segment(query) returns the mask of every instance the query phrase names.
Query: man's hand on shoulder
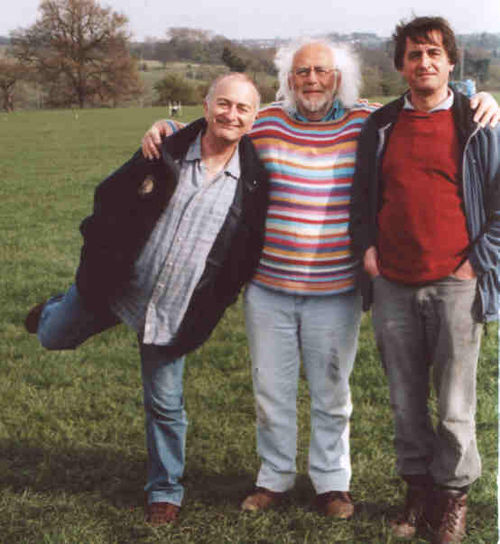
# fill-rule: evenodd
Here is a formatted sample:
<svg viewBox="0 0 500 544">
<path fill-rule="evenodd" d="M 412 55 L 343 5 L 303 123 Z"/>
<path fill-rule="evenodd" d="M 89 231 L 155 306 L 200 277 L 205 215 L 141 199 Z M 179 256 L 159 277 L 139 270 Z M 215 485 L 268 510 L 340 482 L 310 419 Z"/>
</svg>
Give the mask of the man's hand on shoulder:
<svg viewBox="0 0 500 544">
<path fill-rule="evenodd" d="M 160 158 L 160 150 L 162 138 L 172 135 L 174 131 L 170 125 L 166 120 L 159 120 L 154 123 L 143 136 L 141 146 L 144 157 L 149 160 L 158 159 Z"/>
<path fill-rule="evenodd" d="M 364 255 L 363 262 L 364 270 L 368 273 L 371 278 L 373 278 L 381 274 L 378 265 L 378 255 L 375 246 L 370 246 L 366 251 Z"/>
<path fill-rule="evenodd" d="M 470 105 L 473 110 L 475 110 L 474 121 L 480 124 L 483 128 L 489 125 L 492 129 L 500 122 L 500 108 L 496 100 L 490 93 L 484 92 L 480 92 L 471 97 L 470 101 Z"/>
</svg>

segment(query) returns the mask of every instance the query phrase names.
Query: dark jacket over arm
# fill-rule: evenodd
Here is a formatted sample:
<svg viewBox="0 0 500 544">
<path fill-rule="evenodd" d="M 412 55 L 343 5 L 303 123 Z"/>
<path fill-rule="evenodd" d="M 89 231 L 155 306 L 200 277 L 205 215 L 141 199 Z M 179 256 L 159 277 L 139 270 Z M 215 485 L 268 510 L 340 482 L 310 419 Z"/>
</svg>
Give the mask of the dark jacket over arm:
<svg viewBox="0 0 500 544">
<path fill-rule="evenodd" d="M 84 239 L 76 280 L 77 287 L 86 304 L 95 311 L 108 311 L 110 302 L 125 291 L 134 271 L 134 264 L 163 210 L 167 207 L 178 181 L 178 170 L 175 160 L 183 157 L 198 134 L 207 125 L 201 118 L 165 140 L 162 147 L 162 158 L 154 161 L 145 160 L 140 150 L 126 163 L 98 186 L 95 193 L 93 214 L 83 221 L 80 228 Z M 224 223 L 207 258 L 205 269 L 195 289 L 180 327 L 169 349 L 173 358 L 195 349 L 207 339 L 228 305 L 235 301 L 241 288 L 252 276 L 258 263 L 263 244 L 268 197 L 268 181 L 267 174 L 249 138 L 244 136 L 239 144 L 241 174 L 233 200 Z"/>
</svg>

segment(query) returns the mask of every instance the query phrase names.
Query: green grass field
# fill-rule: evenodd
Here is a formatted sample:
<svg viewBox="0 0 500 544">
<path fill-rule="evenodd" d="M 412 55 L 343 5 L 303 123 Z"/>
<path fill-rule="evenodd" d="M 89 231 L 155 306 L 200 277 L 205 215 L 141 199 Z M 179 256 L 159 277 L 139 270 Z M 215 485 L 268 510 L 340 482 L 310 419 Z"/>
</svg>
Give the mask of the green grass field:
<svg viewBox="0 0 500 544">
<path fill-rule="evenodd" d="M 179 525 L 155 529 L 142 523 L 146 454 L 144 442 L 142 397 L 136 336 L 123 325 L 92 339 L 74 352 L 45 352 L 23 328 L 23 319 L 30 306 L 66 288 L 72 281 L 81 241 L 77 225 L 90 212 L 94 186 L 135 151 L 147 126 L 167 113 L 162 108 L 29 112 L 0 115 L 1 230 L 0 327 L 0 544 L 75 544 L 188 543 L 233 544 L 392 543 L 386 520 L 394 513 L 405 492 L 394 471 L 393 434 L 386 382 L 379 364 L 368 318 L 363 321 L 359 352 L 352 379 L 353 409 L 351 446 L 353 465 L 352 491 L 358 510 L 351 522 L 332 522 L 316 514 L 311 506 L 314 494 L 306 476 L 308 436 L 309 401 L 305 380 L 300 380 L 298 401 L 300 429 L 298 460 L 300 473 L 295 490 L 281 510 L 253 515 L 241 514 L 238 505 L 252 485 L 259 464 L 255 450 L 254 411 L 248 355 L 240 303 L 229 309 L 209 342 L 187 359 L 185 382 L 186 403 L 190 422 L 187 447 L 186 500 Z M 484 339 L 479 371 L 477 426 L 484 474 L 471 491 L 467 544 L 493 544 L 496 540 L 497 394 L 497 329 L 493 325 Z M 184 108 L 186 120 L 199 115 L 200 108 Z"/>
</svg>

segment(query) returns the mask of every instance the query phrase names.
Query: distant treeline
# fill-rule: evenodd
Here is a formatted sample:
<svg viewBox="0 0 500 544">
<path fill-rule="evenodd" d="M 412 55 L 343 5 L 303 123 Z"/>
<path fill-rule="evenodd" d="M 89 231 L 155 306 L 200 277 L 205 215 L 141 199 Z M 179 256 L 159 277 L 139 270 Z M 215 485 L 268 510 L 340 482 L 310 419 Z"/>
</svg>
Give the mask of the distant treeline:
<svg viewBox="0 0 500 544">
<path fill-rule="evenodd" d="M 145 60 L 154 60 L 162 63 L 175 62 L 186 62 L 208 64 L 225 64 L 234 71 L 265 72 L 270 74 L 274 73 L 273 59 L 276 47 L 252 47 L 232 41 L 223 36 L 217 35 L 205 30 L 180 27 L 168 29 L 167 39 L 132 43 L 131 48 L 132 54 L 137 58 Z"/>
<path fill-rule="evenodd" d="M 143 42 L 131 42 L 131 50 L 147 59 L 152 59 L 164 62 L 179 60 L 208 63 L 217 63 L 222 44 L 229 42 L 250 50 L 267 48 L 272 49 L 286 41 L 282 39 L 251 39 L 232 41 L 225 37 L 206 30 L 183 28 L 172 28 L 167 33 L 167 39 L 156 38 L 147 40 Z M 459 45 L 468 47 L 485 49 L 495 57 L 500 57 L 500 33 L 474 33 L 470 34 L 457 34 Z M 326 36 L 334 42 L 348 42 L 362 45 L 364 47 L 386 46 L 388 38 L 379 37 L 376 33 L 359 32 L 347 33 L 349 34 L 331 33 Z M 9 45 L 10 39 L 6 36 L 0 36 L 0 45 Z M 194 42 L 198 41 L 202 42 L 197 47 Z M 207 48 L 207 44 L 215 47 L 213 49 Z"/>
<path fill-rule="evenodd" d="M 222 62 L 232 70 L 254 72 L 264 72 L 270 75 L 275 75 L 273 60 L 276 47 L 282 44 L 283 40 L 245 40 L 234 42 L 205 30 L 185 28 L 171 28 L 165 40 L 152 40 L 132 44 L 132 54 L 144 60 L 154 60 L 166 65 L 172 62 L 188 62 L 206 64 L 217 64 Z M 386 96 L 398 94 L 405 88 L 402 79 L 393 67 L 391 39 L 381 38 L 375 34 L 357 32 L 348 34 L 332 33 L 326 36 L 333 41 L 350 43 L 360 55 L 363 67 L 363 87 L 362 91 L 364 96 Z M 468 77 L 476 80 L 479 86 L 487 86 L 493 89 L 500 89 L 500 34 L 480 33 L 457 36 L 460 46 L 465 48 L 463 64 L 457 65 L 454 76 L 456 79 Z"/>
<path fill-rule="evenodd" d="M 17 107 L 113 106 L 134 103 L 143 105 L 166 104 L 179 101 L 185 104 L 200 103 L 211 79 L 227 70 L 247 72 L 257 81 L 264 103 L 274 99 L 277 83 L 273 59 L 277 48 L 284 40 L 248 40 L 234 41 L 206 30 L 181 27 L 169 28 L 164 39 L 149 39 L 143 42 L 128 42 L 121 30 L 125 20 L 117 19 L 115 14 L 103 11 L 101 15 L 104 21 L 114 17 L 115 28 L 113 41 L 105 49 L 100 41 L 95 49 L 95 55 L 84 60 L 79 73 L 85 73 L 86 66 L 104 65 L 97 75 L 88 71 L 89 77 L 77 88 L 65 77 L 69 67 L 73 68 L 82 56 L 70 57 L 74 52 L 54 51 L 54 59 L 59 59 L 57 63 L 49 64 L 46 59 L 37 57 L 39 51 L 45 51 L 38 42 L 40 36 L 39 23 L 21 32 L 14 32 L 10 38 L 0 36 L 0 90 L 4 109 L 8 110 Z M 331 33 L 325 37 L 333 41 L 350 43 L 356 50 L 362 62 L 362 96 L 369 97 L 398 95 L 405 89 L 403 81 L 393 65 L 391 40 L 372 33 L 357 32 L 348 34 Z M 478 33 L 458 36 L 458 42 L 464 52 L 462 61 L 456 65 L 454 79 L 473 78 L 480 89 L 500 90 L 500 34 Z M 55 21 L 48 21 L 43 28 L 49 42 L 54 32 Z M 54 74 L 53 67 L 60 66 L 60 58 L 67 58 L 66 69 Z M 82 4 L 100 10 L 95 0 L 79 0 Z M 84 39 L 81 43 L 82 51 L 89 51 Z"/>
</svg>

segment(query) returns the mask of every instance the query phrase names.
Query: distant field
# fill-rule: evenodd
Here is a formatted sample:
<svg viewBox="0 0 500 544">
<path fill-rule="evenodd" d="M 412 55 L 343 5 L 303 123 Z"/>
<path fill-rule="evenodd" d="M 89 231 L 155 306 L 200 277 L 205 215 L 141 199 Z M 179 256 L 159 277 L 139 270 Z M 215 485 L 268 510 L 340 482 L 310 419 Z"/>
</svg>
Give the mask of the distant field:
<svg viewBox="0 0 500 544">
<path fill-rule="evenodd" d="M 186 501 L 178 526 L 154 529 L 141 522 L 146 455 L 144 442 L 142 396 L 136 338 L 123 325 L 92 339 L 74 352 L 45 352 L 21 325 L 28 308 L 71 284 L 80 249 L 79 223 L 91 210 L 94 186 L 138 149 L 142 135 L 153 121 L 166 115 L 166 108 L 123 109 L 26 112 L 0 115 L 0 229 L 3 235 L 0 250 L 0 458 L 0 544 L 334 544 L 393 544 L 388 531 L 388 518 L 393 515 L 405 492 L 394 471 L 393 434 L 386 384 L 375 349 L 369 320 L 365 317 L 352 384 L 354 411 L 352 422 L 353 496 L 358 506 L 352 522 L 332 522 L 317 515 L 311 507 L 314 494 L 306 477 L 302 476 L 282 509 L 251 516 L 239 512 L 239 503 L 252 486 L 259 465 L 255 449 L 254 409 L 248 356 L 240 302 L 230 309 L 209 342 L 187 359 L 185 394 L 190 423 L 187 446 Z M 484 339 L 479 370 L 477 426 L 484 474 L 470 493 L 469 534 L 464 544 L 493 544 L 496 540 L 497 396 L 497 328 L 491 325 Z M 309 400 L 306 382 L 301 378 L 298 397 L 299 423 L 298 466 L 302 475 L 306 473 L 309 426 Z M 201 107 L 183 108 L 186 121 L 201 115 Z M 422 544 L 427 541 L 414 538 L 413 543 Z"/>
<path fill-rule="evenodd" d="M 164 67 L 164 63 L 161 62 L 156 60 L 140 60 L 141 69 L 142 71 L 144 65 L 149 70 L 162 70 Z"/>
</svg>

